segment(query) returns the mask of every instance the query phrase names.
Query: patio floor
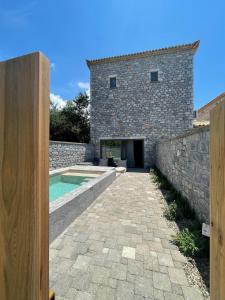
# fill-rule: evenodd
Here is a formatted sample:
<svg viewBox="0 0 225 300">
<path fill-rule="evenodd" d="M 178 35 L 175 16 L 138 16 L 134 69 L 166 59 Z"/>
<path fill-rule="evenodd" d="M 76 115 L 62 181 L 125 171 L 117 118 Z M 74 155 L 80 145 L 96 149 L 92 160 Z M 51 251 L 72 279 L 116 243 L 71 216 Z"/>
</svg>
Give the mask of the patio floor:
<svg viewBox="0 0 225 300">
<path fill-rule="evenodd" d="M 54 289 L 57 295 L 56 299 L 87 300 L 95 299 L 104 300 L 135 300 L 154 299 L 177 300 L 183 299 L 187 300 L 203 300 L 201 293 L 195 287 L 190 287 L 183 269 L 184 257 L 170 241 L 171 237 L 174 233 L 168 226 L 162 214 L 161 193 L 152 182 L 148 173 L 130 172 L 118 177 L 111 186 L 104 191 L 89 208 L 72 223 L 50 246 L 50 287 Z"/>
</svg>

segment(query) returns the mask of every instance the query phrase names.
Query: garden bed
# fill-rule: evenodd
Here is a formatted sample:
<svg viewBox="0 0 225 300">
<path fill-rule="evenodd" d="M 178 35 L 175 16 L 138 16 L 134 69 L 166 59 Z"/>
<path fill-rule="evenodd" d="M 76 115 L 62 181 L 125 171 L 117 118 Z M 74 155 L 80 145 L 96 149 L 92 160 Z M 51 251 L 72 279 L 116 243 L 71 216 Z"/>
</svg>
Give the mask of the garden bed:
<svg viewBox="0 0 225 300">
<path fill-rule="evenodd" d="M 200 288 L 205 299 L 209 299 L 209 239 L 201 235 L 201 223 L 193 210 L 189 205 L 185 198 L 183 198 L 179 192 L 177 192 L 167 179 L 157 168 L 150 170 L 150 175 L 162 193 L 161 204 L 163 204 L 164 210 L 164 216 L 169 227 L 175 231 L 175 236 L 171 237 L 172 242 L 177 245 L 182 253 L 187 257 L 187 261 L 184 265 L 184 269 L 186 273 L 189 283 Z"/>
</svg>

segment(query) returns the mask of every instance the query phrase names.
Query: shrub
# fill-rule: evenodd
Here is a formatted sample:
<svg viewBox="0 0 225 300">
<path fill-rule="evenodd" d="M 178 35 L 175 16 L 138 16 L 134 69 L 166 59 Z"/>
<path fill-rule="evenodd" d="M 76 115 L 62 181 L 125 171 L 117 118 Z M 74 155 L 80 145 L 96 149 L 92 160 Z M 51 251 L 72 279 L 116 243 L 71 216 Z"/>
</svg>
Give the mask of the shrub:
<svg viewBox="0 0 225 300">
<path fill-rule="evenodd" d="M 206 254 L 206 250 L 208 252 L 206 239 L 201 235 L 201 231 L 197 230 L 192 231 L 186 228 L 181 231 L 174 237 L 174 241 L 175 243 L 184 254 L 190 256 L 194 256 L 202 254 Z"/>
<path fill-rule="evenodd" d="M 166 209 L 165 208 L 164 215 L 168 220 L 173 221 L 177 220 L 178 216 L 178 214 L 177 205 L 175 201 L 171 203 L 170 203 Z"/>
</svg>

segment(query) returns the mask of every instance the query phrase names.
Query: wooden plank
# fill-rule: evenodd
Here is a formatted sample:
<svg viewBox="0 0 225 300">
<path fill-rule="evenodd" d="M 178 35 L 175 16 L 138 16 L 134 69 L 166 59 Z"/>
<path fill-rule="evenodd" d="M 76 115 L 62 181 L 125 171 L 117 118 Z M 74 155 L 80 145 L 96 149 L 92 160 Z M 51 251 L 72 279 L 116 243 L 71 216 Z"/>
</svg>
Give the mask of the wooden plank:
<svg viewBox="0 0 225 300">
<path fill-rule="evenodd" d="M 210 167 L 211 171 L 210 178 L 210 199 L 211 227 L 210 252 L 210 292 L 211 296 L 210 299 L 217 300 L 225 299 L 225 172 L 224 174 L 225 169 L 224 165 L 225 161 L 225 109 L 224 111 L 225 101 L 223 101 L 212 110 L 210 114 Z"/>
<path fill-rule="evenodd" d="M 48 275 L 48 230 L 49 209 L 48 196 L 48 154 L 49 132 L 49 62 L 41 53 L 37 52 L 0 63 L 0 300 L 40 300 L 49 298 Z"/>
</svg>

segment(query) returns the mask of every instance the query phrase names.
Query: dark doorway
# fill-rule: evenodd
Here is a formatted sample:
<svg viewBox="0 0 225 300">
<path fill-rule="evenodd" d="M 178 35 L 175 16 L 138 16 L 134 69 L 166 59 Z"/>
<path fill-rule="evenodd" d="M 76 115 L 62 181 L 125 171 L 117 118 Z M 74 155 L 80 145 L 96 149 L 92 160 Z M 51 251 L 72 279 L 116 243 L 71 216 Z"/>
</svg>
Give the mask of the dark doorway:
<svg viewBox="0 0 225 300">
<path fill-rule="evenodd" d="M 133 143 L 134 155 L 135 167 L 138 168 L 142 168 L 144 167 L 143 158 L 143 140 L 134 140 Z"/>
</svg>

